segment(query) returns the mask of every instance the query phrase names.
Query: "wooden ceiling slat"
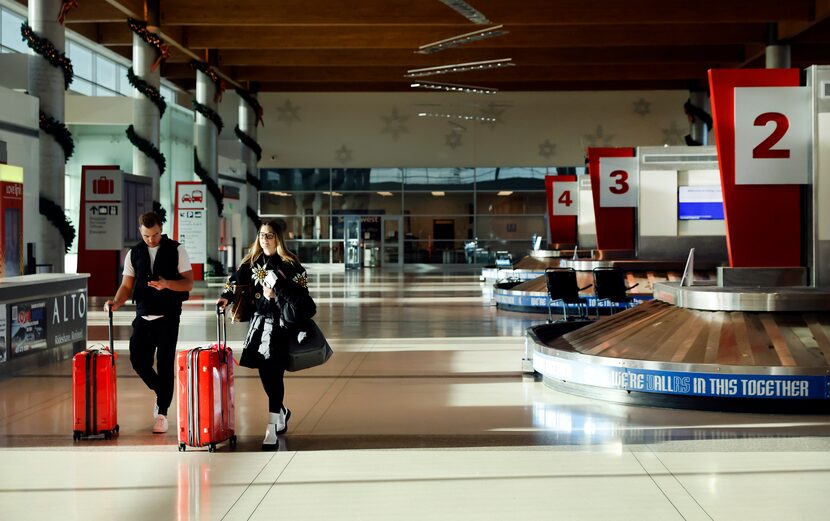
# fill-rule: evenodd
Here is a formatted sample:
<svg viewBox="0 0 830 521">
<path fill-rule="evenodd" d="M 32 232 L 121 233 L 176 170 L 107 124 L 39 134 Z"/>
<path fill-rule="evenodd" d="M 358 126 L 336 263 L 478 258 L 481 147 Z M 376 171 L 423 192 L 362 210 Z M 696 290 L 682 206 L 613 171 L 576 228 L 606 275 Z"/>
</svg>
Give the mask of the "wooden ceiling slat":
<svg viewBox="0 0 830 521">
<path fill-rule="evenodd" d="M 603 24 L 675 23 L 703 23 L 766 22 L 772 20 L 809 21 L 812 12 L 813 0 L 697 0 L 693 2 L 673 0 L 563 0 L 523 0 L 519 2 L 507 2 L 503 0 L 478 0 L 471 3 L 494 23 L 515 24 L 544 24 L 569 25 L 590 23 Z M 467 23 L 463 17 L 436 0 L 366 0 L 347 2 L 340 0 L 317 0 L 311 9 L 307 0 L 247 0 L 243 2 L 228 2 L 224 0 L 179 0 L 175 2 L 162 2 L 162 23 L 173 25 L 268 25 L 291 24 L 451 24 Z"/>
<path fill-rule="evenodd" d="M 455 63 L 496 59 L 506 54 L 520 56 L 521 65 L 585 64 L 644 63 L 740 63 L 744 58 L 744 49 L 741 45 L 701 46 L 649 47 L 645 46 L 624 48 L 619 47 L 521 48 L 492 49 L 488 48 L 452 49 L 433 55 L 417 54 L 405 49 L 380 50 L 376 49 L 327 49 L 323 50 L 301 49 L 264 50 L 257 52 L 238 50 L 221 50 L 220 55 L 220 66 L 309 66 L 332 67 L 343 66 L 397 66 L 416 68 L 433 66 L 440 57 L 442 62 Z"/>
<path fill-rule="evenodd" d="M 565 66 L 549 66 L 514 67 L 495 70 L 478 70 L 461 73 L 437 75 L 408 79 L 404 81 L 430 81 L 460 83 L 484 83 L 491 81 L 519 80 L 531 78 L 535 81 L 562 80 L 601 80 L 607 77 L 623 80 L 674 79 L 699 78 L 706 76 L 707 66 L 696 64 L 667 64 L 659 67 L 647 65 L 612 65 L 600 67 Z M 239 81 L 254 80 L 265 82 L 289 78 L 293 81 L 350 82 L 380 82 L 395 81 L 404 77 L 406 70 L 398 67 L 348 67 L 326 68 L 293 67 L 273 68 L 239 67 L 233 69 L 233 77 Z"/>
<path fill-rule="evenodd" d="M 250 27 L 244 31 L 244 36 L 236 29 L 224 27 L 190 27 L 186 29 L 186 44 L 191 48 L 238 49 L 292 49 L 339 48 L 416 49 L 420 46 L 455 35 L 459 32 L 428 26 L 385 26 L 354 25 L 341 27 L 315 26 L 285 28 Z M 514 30 L 504 36 L 470 44 L 468 48 L 485 47 L 554 47 L 672 45 L 711 45 L 743 43 L 747 41 L 766 41 L 766 24 L 725 24 L 710 26 L 699 24 L 626 26 L 565 26 L 552 31 L 549 27 L 529 26 Z"/>
</svg>

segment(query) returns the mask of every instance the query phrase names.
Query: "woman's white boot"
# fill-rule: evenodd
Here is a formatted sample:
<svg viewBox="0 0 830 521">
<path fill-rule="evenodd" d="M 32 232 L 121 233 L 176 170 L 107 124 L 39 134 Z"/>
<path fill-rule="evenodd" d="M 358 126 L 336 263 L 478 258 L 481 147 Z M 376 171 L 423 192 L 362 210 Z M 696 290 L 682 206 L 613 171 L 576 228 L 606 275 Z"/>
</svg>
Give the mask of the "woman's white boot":
<svg viewBox="0 0 830 521">
<path fill-rule="evenodd" d="M 262 450 L 276 450 L 278 442 L 277 435 L 277 424 L 281 418 L 281 413 L 269 413 L 269 418 L 264 439 L 262 445 Z"/>
</svg>

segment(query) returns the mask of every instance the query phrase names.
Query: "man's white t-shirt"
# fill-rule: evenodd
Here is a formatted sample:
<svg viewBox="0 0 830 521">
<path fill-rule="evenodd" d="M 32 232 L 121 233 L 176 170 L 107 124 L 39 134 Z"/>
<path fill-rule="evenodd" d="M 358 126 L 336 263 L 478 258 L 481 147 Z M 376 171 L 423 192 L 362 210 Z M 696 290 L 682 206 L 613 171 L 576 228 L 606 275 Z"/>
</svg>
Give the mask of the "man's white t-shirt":
<svg viewBox="0 0 830 521">
<path fill-rule="evenodd" d="M 179 273 L 183 273 L 193 270 L 185 249 L 181 244 L 177 247 L 178 259 L 178 264 L 177 268 Z M 131 250 L 127 252 L 122 273 L 123 276 L 129 276 L 135 278 L 135 270 L 132 264 L 131 257 Z M 153 269 L 156 256 L 158 252 L 160 245 L 155 247 L 148 247 L 151 264 L 150 269 Z M 153 320 L 161 317 L 161 315 L 149 315 L 142 317 L 148 320 Z"/>
</svg>

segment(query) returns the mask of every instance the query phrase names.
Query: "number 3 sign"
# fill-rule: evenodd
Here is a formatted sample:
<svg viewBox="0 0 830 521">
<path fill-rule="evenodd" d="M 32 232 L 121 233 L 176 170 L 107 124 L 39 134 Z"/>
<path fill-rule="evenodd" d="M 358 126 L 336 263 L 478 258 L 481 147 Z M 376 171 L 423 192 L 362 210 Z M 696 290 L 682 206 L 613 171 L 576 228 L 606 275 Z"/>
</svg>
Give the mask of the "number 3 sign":
<svg viewBox="0 0 830 521">
<path fill-rule="evenodd" d="M 809 180 L 809 156 L 811 152 L 812 141 L 811 93 L 809 87 L 756 87 L 752 88 L 735 88 L 735 184 L 807 184 Z"/>
<path fill-rule="evenodd" d="M 636 207 L 638 198 L 639 159 L 634 157 L 600 157 L 600 207 Z"/>
</svg>

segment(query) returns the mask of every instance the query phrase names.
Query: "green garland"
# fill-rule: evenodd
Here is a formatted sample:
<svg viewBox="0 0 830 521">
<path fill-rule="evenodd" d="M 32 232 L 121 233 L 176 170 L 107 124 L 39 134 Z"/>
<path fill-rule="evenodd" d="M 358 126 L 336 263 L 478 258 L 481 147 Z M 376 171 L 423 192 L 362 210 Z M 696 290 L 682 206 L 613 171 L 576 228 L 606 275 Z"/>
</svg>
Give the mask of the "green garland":
<svg viewBox="0 0 830 521">
<path fill-rule="evenodd" d="M 192 99 L 192 104 L 194 109 L 212 122 L 217 128 L 217 133 L 221 134 L 224 125 L 220 115 L 215 111 L 206 105 L 199 103 L 196 99 Z"/>
<path fill-rule="evenodd" d="M 52 117 L 46 115 L 43 111 L 39 111 L 39 127 L 45 132 L 53 137 L 62 148 L 64 153 L 66 163 L 74 152 L 74 141 L 71 133 L 64 124 Z"/>
<path fill-rule="evenodd" d="M 261 180 L 250 172 L 246 170 L 246 179 L 248 183 L 249 184 L 253 186 L 256 190 L 261 190 Z"/>
<path fill-rule="evenodd" d="M 128 69 L 127 74 L 128 82 L 143 95 L 151 101 L 159 110 L 159 118 L 161 118 L 166 110 L 167 106 L 166 102 L 159 89 L 149 84 L 148 82 L 137 76 L 131 65 Z"/>
<path fill-rule="evenodd" d="M 129 28 L 143 40 L 143 41 L 155 49 L 157 58 L 151 66 L 151 70 L 155 70 L 161 62 L 169 57 L 169 46 L 157 35 L 147 30 L 148 23 L 128 17 L 127 21 Z"/>
<path fill-rule="evenodd" d="M 259 230 L 261 226 L 261 221 L 256 211 L 249 206 L 247 206 L 246 209 L 247 216 L 248 216 L 255 226 L 256 230 Z"/>
<path fill-rule="evenodd" d="M 152 211 L 158 215 L 162 224 L 166 223 L 166 209 L 157 201 L 153 201 L 152 205 L 153 209 Z"/>
<path fill-rule="evenodd" d="M 214 84 L 215 88 L 214 101 L 217 102 L 221 101 L 223 93 L 225 89 L 225 84 L 213 68 L 206 63 L 194 59 L 189 62 L 190 67 L 195 70 L 199 71 L 208 76 L 208 77 Z"/>
<path fill-rule="evenodd" d="M 140 150 L 147 156 L 154 160 L 158 167 L 160 176 L 164 174 L 166 167 L 166 159 L 156 146 L 149 141 L 137 135 L 133 125 L 130 125 L 126 130 L 126 134 L 131 143 Z"/>
<path fill-rule="evenodd" d="M 262 153 L 262 149 L 258 143 L 251 137 L 240 129 L 238 125 L 234 126 L 234 131 L 239 140 L 246 146 L 254 152 L 257 158 L 257 162 L 261 161 Z"/>
<path fill-rule="evenodd" d="M 21 34 L 23 39 L 31 49 L 43 57 L 53 66 L 62 70 L 64 78 L 65 90 L 67 90 L 74 77 L 73 67 L 70 59 L 66 56 L 64 52 L 59 51 L 48 39 L 39 37 L 34 31 L 30 25 L 24 21 L 21 25 Z"/>
<path fill-rule="evenodd" d="M 222 215 L 224 206 L 223 201 L 224 198 L 218 185 L 209 175 L 209 174 L 204 168 L 199 161 L 196 149 L 194 147 L 194 171 L 199 179 L 205 184 L 209 192 L 213 197 L 217 205 L 219 215 Z"/>
<path fill-rule="evenodd" d="M 261 123 L 264 127 L 264 110 L 257 98 L 254 97 L 253 92 L 245 90 L 240 88 L 236 88 L 235 91 L 242 100 L 254 111 L 256 118 L 255 126 L 257 126 Z"/>
<path fill-rule="evenodd" d="M 76 235 L 76 231 L 71 221 L 67 217 L 63 210 L 59 205 L 42 195 L 39 197 L 39 213 L 47 218 L 59 231 L 65 243 L 65 253 L 68 253 Z"/>
</svg>

